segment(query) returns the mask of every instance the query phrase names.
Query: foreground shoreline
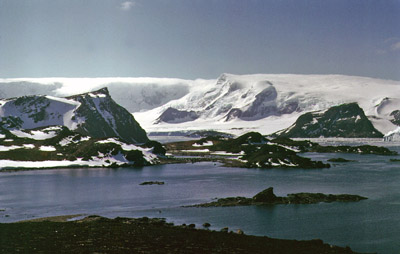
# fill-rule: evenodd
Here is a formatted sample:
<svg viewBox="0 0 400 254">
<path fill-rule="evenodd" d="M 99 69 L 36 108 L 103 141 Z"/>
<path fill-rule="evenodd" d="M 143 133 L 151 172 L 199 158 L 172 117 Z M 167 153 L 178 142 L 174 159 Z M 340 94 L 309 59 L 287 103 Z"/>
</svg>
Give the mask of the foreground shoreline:
<svg viewBox="0 0 400 254">
<path fill-rule="evenodd" d="M 110 219 L 97 216 L 89 216 L 79 220 L 72 220 L 82 215 L 67 215 L 10 223 L 0 223 L 0 253 L 15 253 L 16 251 L 24 253 L 78 253 L 256 253 L 272 253 L 276 254 L 297 253 L 339 253 L 355 253 L 348 247 L 341 247 L 329 245 L 318 239 L 305 241 L 275 239 L 267 237 L 253 236 L 234 233 L 212 231 L 204 229 L 196 229 L 194 224 L 188 225 L 176 226 L 159 218 L 150 219 L 146 217 L 137 219 L 125 218 Z"/>
</svg>

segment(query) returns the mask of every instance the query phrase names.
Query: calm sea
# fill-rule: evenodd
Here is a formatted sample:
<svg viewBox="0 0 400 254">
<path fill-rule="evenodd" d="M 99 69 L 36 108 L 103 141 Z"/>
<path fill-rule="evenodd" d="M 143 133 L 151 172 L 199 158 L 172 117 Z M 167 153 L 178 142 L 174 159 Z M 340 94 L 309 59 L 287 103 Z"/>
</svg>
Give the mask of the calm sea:
<svg viewBox="0 0 400 254">
<path fill-rule="evenodd" d="M 10 222 L 41 217 L 69 214 L 95 214 L 111 217 L 121 216 L 130 217 L 162 217 L 175 224 L 195 223 L 198 228 L 207 221 L 216 230 L 227 227 L 234 231 L 241 228 L 246 234 L 263 235 L 276 238 L 297 239 L 321 239 L 328 243 L 343 246 L 350 246 L 353 250 L 361 252 L 400 253 L 400 163 L 389 162 L 390 157 L 400 159 L 400 156 L 382 156 L 335 154 L 316 154 L 310 153 L 304 155 L 323 161 L 333 157 L 341 157 L 357 161 L 343 164 L 335 163 L 328 169 L 307 170 L 297 169 L 280 169 L 266 170 L 231 168 L 226 168 L 214 163 L 203 163 L 155 166 L 138 169 L 71 169 L 41 170 L 0 173 L 0 222 Z M 311 205 L 285 205 L 246 207 L 214 208 L 184 208 L 180 206 L 208 202 L 217 197 L 240 196 L 250 197 L 271 186 L 277 195 L 300 192 L 318 192 L 334 194 L 358 194 L 370 199 L 354 203 L 323 203 Z M 164 181 L 165 185 L 140 186 L 143 181 Z M 400 151 L 400 146 L 393 146 L 392 149 Z"/>
</svg>

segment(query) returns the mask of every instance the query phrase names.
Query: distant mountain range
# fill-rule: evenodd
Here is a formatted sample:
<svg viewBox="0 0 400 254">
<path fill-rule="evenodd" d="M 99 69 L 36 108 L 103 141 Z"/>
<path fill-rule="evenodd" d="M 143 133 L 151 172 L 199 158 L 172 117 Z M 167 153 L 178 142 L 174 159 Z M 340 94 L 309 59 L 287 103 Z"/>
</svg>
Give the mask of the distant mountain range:
<svg viewBox="0 0 400 254">
<path fill-rule="evenodd" d="M 244 75 L 223 74 L 216 80 L 196 80 L 141 78 L 66 79 L 61 78 L 41 79 L 0 79 L 0 96 L 6 97 L 25 94 L 41 93 L 53 96 L 68 96 L 76 92 L 85 92 L 107 86 L 114 100 L 132 113 L 145 130 L 153 133 L 192 130 L 213 130 L 237 134 L 242 134 L 249 131 L 257 131 L 265 134 L 282 133 L 295 124 L 299 128 L 307 128 L 312 131 L 312 137 L 379 137 L 395 130 L 399 124 L 400 100 L 400 82 L 362 77 L 335 75 L 310 75 L 264 74 Z M 340 110 L 334 114 L 336 119 L 340 119 L 344 125 L 333 121 L 330 116 L 321 114 L 332 108 L 340 105 L 354 105 L 351 111 L 355 114 L 350 116 Z M 77 130 L 84 132 L 84 126 L 78 127 L 83 112 L 79 110 L 69 124 L 75 126 Z M 107 134 L 114 131 L 112 122 L 107 121 Z M 312 121 L 300 127 L 298 120 L 302 121 L 308 117 Z M 354 131 L 354 128 L 367 128 L 365 132 Z M 69 112 L 74 105 L 66 106 L 64 113 Z M 81 103 L 72 97 L 65 99 Z M 95 128 L 88 126 L 85 128 L 93 132 Z M 87 109 L 94 105 L 83 103 Z M 345 134 L 352 129 L 354 134 Z M 134 141 L 141 141 L 137 136 Z M 342 119 L 350 117 L 347 122 Z M 308 136 L 306 130 L 302 135 Z M 323 131 L 324 127 L 330 131 Z"/>
</svg>

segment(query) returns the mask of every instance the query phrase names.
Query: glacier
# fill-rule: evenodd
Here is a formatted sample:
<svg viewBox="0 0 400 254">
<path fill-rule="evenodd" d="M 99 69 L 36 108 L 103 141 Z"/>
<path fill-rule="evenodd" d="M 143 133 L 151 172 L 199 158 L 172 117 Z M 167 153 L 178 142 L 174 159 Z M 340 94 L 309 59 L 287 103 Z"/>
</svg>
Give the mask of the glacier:
<svg viewBox="0 0 400 254">
<path fill-rule="evenodd" d="M 387 141 L 394 141 L 399 142 L 400 140 L 400 127 L 398 127 L 394 130 L 389 132 L 384 136 L 384 140 Z"/>
</svg>

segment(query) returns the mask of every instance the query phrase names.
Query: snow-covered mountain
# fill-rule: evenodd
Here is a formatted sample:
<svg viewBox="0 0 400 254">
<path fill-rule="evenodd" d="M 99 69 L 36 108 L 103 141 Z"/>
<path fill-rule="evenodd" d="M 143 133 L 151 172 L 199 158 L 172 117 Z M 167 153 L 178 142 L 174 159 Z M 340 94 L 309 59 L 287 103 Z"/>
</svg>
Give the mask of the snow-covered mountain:
<svg viewBox="0 0 400 254">
<path fill-rule="evenodd" d="M 63 98 L 46 95 L 32 95 L 19 97 L 10 99 L 0 100 L 0 129 L 6 130 L 17 133 L 22 132 L 26 130 L 49 126 L 64 126 L 81 134 L 96 138 L 113 137 L 117 137 L 127 142 L 134 143 L 142 143 L 148 141 L 146 133 L 140 126 L 129 112 L 114 101 L 109 94 L 107 87 L 93 92 Z"/>
<path fill-rule="evenodd" d="M 81 93 L 107 86 L 113 99 L 131 112 L 146 131 L 157 132 L 212 129 L 237 134 L 241 134 L 250 131 L 258 131 L 264 134 L 270 134 L 289 127 L 296 121 L 299 116 L 307 112 L 326 110 L 331 107 L 346 103 L 356 102 L 363 110 L 365 114 L 377 130 L 385 134 L 397 128 L 396 115 L 396 110 L 400 110 L 400 82 L 362 77 L 335 75 L 310 75 L 264 74 L 244 75 L 222 74 L 218 79 L 210 80 L 196 80 L 141 78 L 99 78 L 75 79 L 59 78 L 37 79 L 6 79 L 0 80 L 0 96 L 7 97 L 22 93 L 41 93 L 56 96 L 66 96 L 76 93 Z M 17 87 L 25 87 L 24 91 Z"/>
<path fill-rule="evenodd" d="M 0 79 L 0 98 L 5 98 L 18 97 L 28 95 L 49 95 L 59 97 L 71 96 L 76 94 L 85 93 L 107 87 L 113 99 L 130 112 L 136 112 L 155 108 L 164 104 L 172 100 L 180 98 L 189 93 L 191 86 L 201 83 L 201 80 L 192 81 L 190 80 L 158 78 L 23 78 L 19 79 Z"/>
<path fill-rule="evenodd" d="M 307 112 L 326 110 L 337 105 L 356 102 L 363 110 L 376 129 L 384 134 L 396 128 L 396 124 L 393 120 L 395 110 L 400 109 L 400 82 L 361 77 L 334 75 L 269 75 L 265 74 L 251 75 L 241 75 L 223 74 L 216 81 L 196 87 L 192 87 L 190 93 L 181 98 L 149 111 L 135 114 L 136 118 L 147 130 L 158 131 L 188 129 L 203 129 L 210 128 L 221 131 L 225 131 L 238 134 L 251 130 L 259 131 L 264 134 L 270 134 L 289 127 L 296 121 L 299 116 Z M 175 114 L 176 118 L 166 115 L 172 109 L 178 110 L 180 114 Z M 188 113 L 192 116 L 192 119 L 187 117 Z M 168 121 L 162 121 L 165 117 Z"/>
</svg>

